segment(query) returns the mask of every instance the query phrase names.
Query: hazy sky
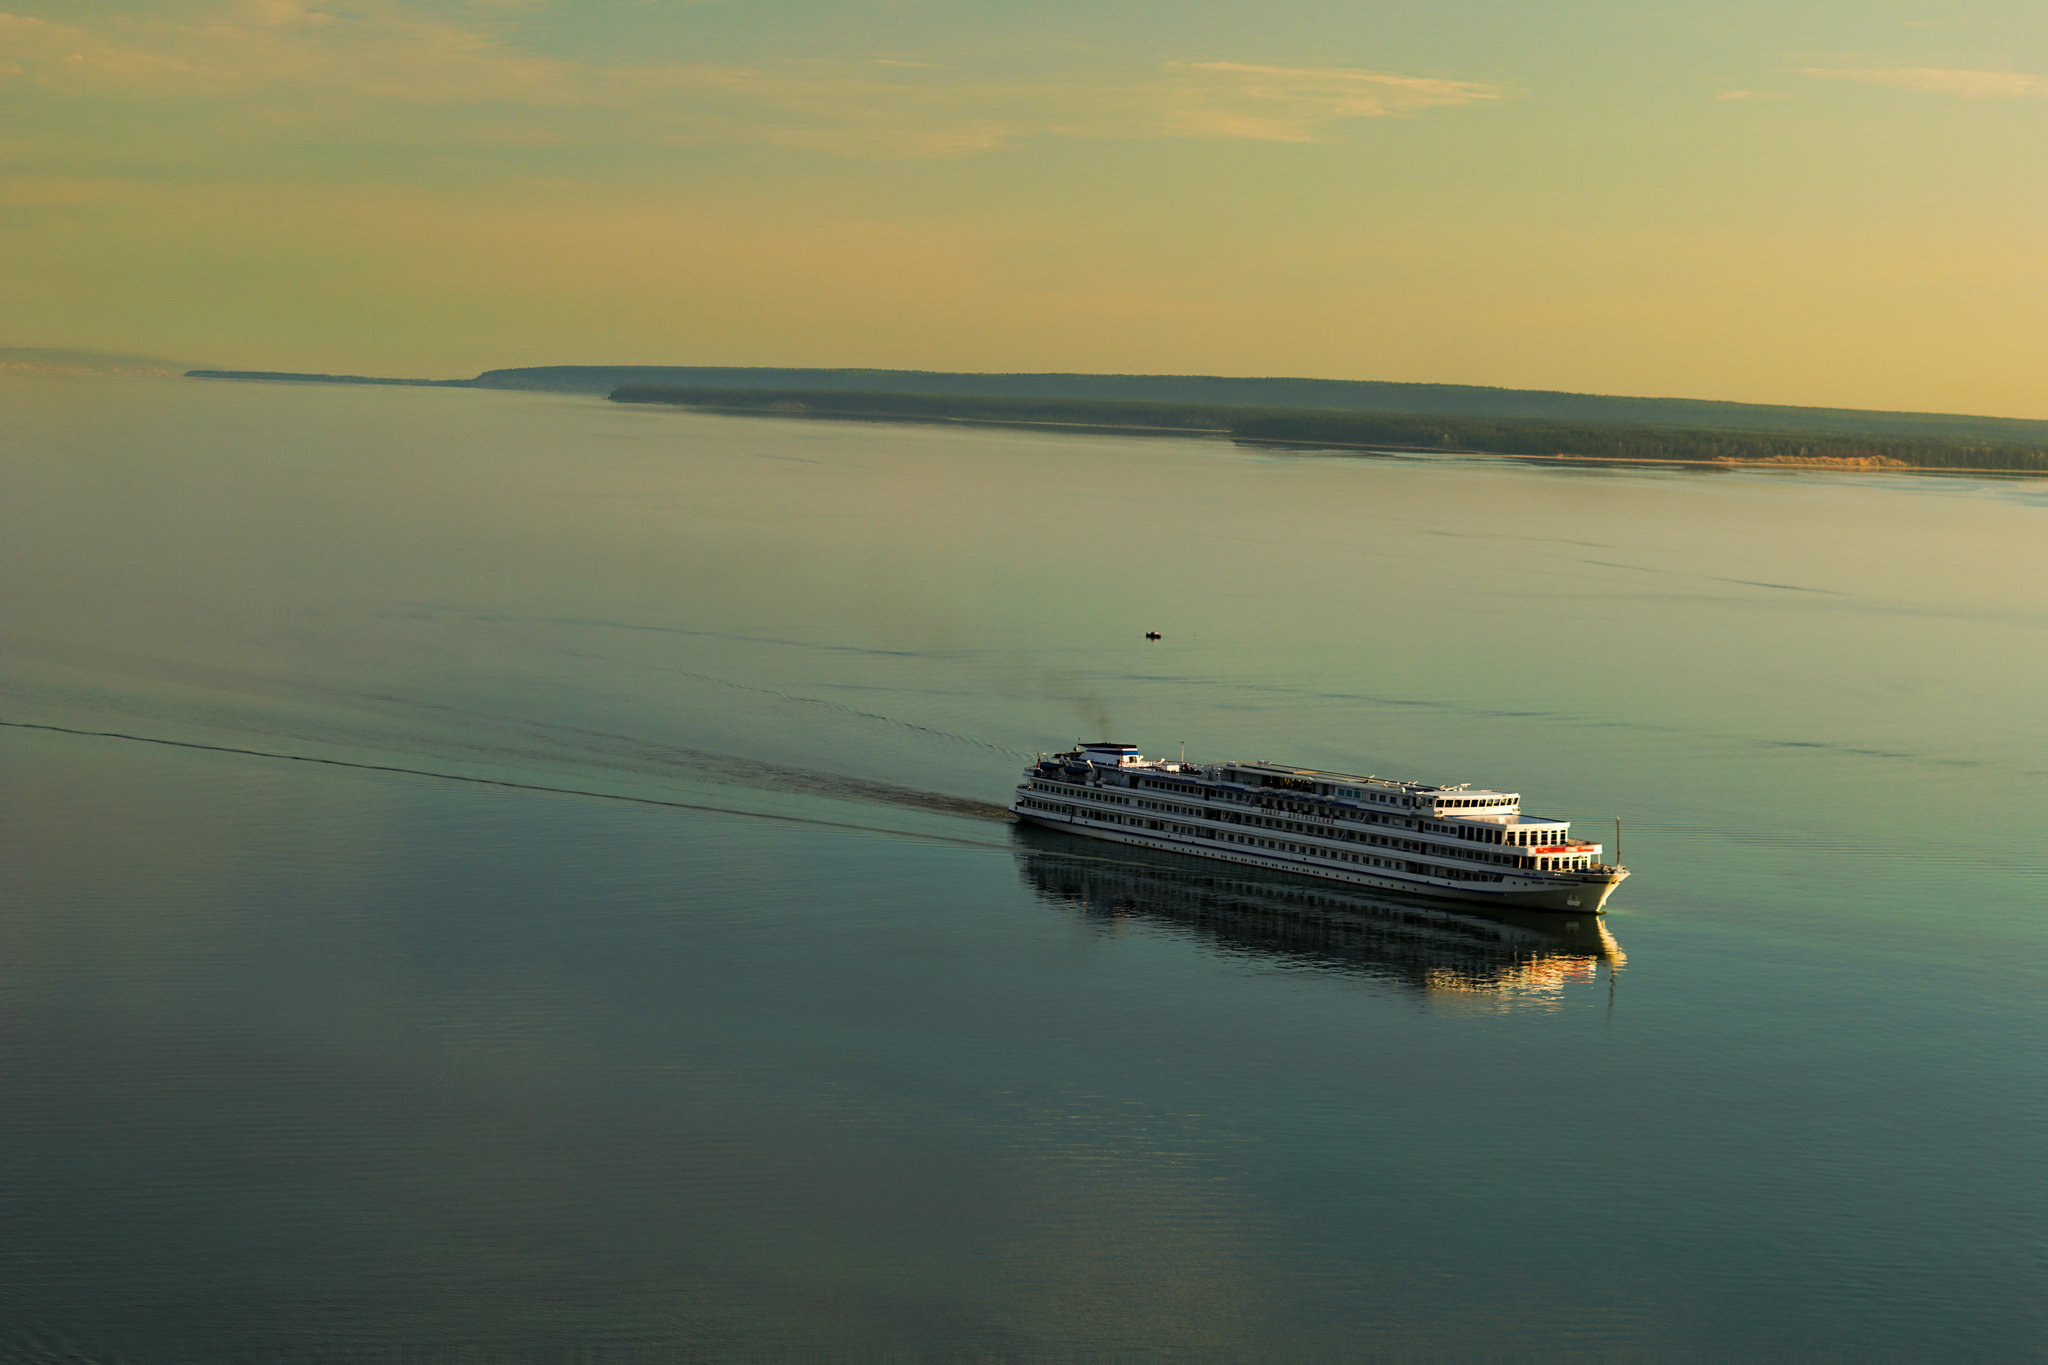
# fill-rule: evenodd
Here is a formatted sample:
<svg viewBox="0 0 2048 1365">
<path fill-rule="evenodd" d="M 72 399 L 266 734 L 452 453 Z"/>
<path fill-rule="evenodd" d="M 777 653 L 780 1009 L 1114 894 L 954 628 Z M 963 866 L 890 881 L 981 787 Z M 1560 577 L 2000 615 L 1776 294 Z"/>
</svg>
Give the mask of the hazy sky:
<svg viewBox="0 0 2048 1365">
<path fill-rule="evenodd" d="M 1420 0 L 993 4 L 955 0 L 149 0 L 0 0 L 0 292 L 0 345 L 95 347 L 235 366 L 443 375 L 534 363 L 702 363 L 1314 375 L 2048 416 L 2048 9 L 2038 0 Z"/>
</svg>

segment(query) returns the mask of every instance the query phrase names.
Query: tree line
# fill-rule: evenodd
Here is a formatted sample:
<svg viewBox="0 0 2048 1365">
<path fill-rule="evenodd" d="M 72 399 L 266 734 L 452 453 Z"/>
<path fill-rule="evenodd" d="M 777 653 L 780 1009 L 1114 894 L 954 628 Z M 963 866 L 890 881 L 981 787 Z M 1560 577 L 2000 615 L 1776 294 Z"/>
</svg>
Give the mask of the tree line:
<svg viewBox="0 0 2048 1365">
<path fill-rule="evenodd" d="M 1116 429 L 1226 434 L 1241 440 L 1305 445 L 1649 461 L 1862 463 L 1911 467 L 2048 472 L 2048 446 L 2012 442 L 1576 422 L 1507 418 L 1470 418 L 1170 402 L 804 389 L 629 385 L 611 391 L 612 402 L 665 404 L 757 414 L 1063 425 Z"/>
</svg>

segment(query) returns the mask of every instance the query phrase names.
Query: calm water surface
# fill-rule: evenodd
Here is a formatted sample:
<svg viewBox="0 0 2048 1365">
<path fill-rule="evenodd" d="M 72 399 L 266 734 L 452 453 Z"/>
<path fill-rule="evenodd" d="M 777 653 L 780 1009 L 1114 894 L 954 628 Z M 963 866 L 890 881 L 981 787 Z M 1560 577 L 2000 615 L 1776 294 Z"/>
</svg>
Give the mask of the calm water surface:
<svg viewBox="0 0 2048 1365">
<path fill-rule="evenodd" d="M 0 803 L 0 1358 L 119 1360 L 645 1356 L 2017 1359 L 2045 1354 L 2043 801 L 2048 798 L 2048 484 L 1904 476 L 1589 470 L 1468 459 L 1274 454 L 1214 442 L 712 417 L 518 393 L 9 379 L 1 391 Z M 1513 789 L 1603 841 L 1621 814 L 1631 879 L 1602 925 L 1450 916 L 1013 828 L 994 814 L 1025 757 L 1080 737 Z"/>
</svg>

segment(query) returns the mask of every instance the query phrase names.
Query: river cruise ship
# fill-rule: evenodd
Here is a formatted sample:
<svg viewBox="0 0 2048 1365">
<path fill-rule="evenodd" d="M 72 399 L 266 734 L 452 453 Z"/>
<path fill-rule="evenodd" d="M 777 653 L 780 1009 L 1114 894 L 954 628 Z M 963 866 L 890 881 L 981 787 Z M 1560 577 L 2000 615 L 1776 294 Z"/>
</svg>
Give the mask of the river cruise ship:
<svg viewBox="0 0 2048 1365">
<path fill-rule="evenodd" d="M 1018 818 L 1086 836 L 1361 886 L 1512 908 L 1598 914 L 1628 871 L 1602 859 L 1602 845 L 1572 839 L 1569 821 L 1526 816 L 1515 793 L 1302 769 L 1268 762 L 1204 764 L 1146 759 L 1128 744 L 1096 743 L 1042 757 L 1026 770 L 1011 810 Z"/>
</svg>

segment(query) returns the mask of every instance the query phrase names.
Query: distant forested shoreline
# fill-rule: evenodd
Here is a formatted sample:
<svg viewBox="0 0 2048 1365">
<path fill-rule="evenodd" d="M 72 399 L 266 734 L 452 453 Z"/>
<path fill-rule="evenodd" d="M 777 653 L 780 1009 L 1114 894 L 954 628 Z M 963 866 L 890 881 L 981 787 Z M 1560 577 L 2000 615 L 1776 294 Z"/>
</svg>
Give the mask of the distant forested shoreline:
<svg viewBox="0 0 2048 1365">
<path fill-rule="evenodd" d="M 1771 464 L 1843 468 L 1892 468 L 2048 472 L 2048 444 L 1821 433 L 1494 418 L 1486 419 L 1295 408 L 1265 408 L 1215 404 L 807 389 L 625 385 L 607 395 L 615 402 L 670 405 L 752 415 L 965 422 L 1222 435 L 1245 441 L 1309 446 L 1454 452 L 1554 458 L 1704 464 Z"/>
<path fill-rule="evenodd" d="M 2048 449 L 2048 420 L 1945 413 L 1785 406 L 1716 400 L 1631 397 L 1463 385 L 1275 377 L 1046 373 L 982 373 L 898 370 L 626 365 L 561 365 L 487 370 L 469 379 L 410 379 L 264 371 L 190 370 L 192 378 L 305 383 L 385 384 L 606 395 L 622 388 L 714 389 L 1088 402 L 1143 403 L 1212 410 L 1375 415 L 1395 420 L 1433 418 L 1462 422 L 1547 422 L 1575 428 L 1758 432 L 1778 436 L 1800 433 L 1832 440 L 1847 437 Z"/>
</svg>

